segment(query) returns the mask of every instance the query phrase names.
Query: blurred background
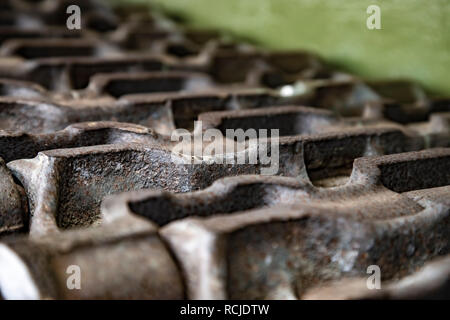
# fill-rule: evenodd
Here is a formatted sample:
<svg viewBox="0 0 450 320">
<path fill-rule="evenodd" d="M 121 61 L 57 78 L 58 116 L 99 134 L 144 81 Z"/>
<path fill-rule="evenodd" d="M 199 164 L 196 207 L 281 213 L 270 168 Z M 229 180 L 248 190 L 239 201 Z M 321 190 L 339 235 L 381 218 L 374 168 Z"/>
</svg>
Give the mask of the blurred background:
<svg viewBox="0 0 450 320">
<path fill-rule="evenodd" d="M 430 93 L 438 95 L 448 95 L 450 91 L 450 0 L 307 0 L 109 0 L 114 3 L 147 4 L 174 16 L 190 26 L 197 28 L 211 28 L 267 48 L 278 49 L 307 49 L 320 54 L 329 64 L 371 80 L 382 79 L 409 79 L 417 81 L 425 87 Z M 366 20 L 371 15 L 366 12 L 368 7 L 374 4 L 381 8 L 381 30 L 369 30 L 366 25 Z"/>
</svg>

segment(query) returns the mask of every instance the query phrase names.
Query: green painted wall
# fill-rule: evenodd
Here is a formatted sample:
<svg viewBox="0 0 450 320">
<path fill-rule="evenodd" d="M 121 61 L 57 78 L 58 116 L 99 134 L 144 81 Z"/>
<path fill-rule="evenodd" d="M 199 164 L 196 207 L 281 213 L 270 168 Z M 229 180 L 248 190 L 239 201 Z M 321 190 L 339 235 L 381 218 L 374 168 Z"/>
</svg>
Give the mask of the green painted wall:
<svg viewBox="0 0 450 320">
<path fill-rule="evenodd" d="M 163 9 L 187 17 L 195 26 L 220 29 L 251 39 L 270 48 L 286 49 L 295 48 L 306 48 L 317 52 L 329 62 L 368 78 L 411 78 L 417 80 L 430 90 L 443 94 L 450 94 L 450 0 L 152 0 L 126 0 L 130 2 L 151 2 L 159 4 Z M 368 30 L 366 26 L 367 7 L 374 3 L 381 7 L 382 30 Z"/>
</svg>

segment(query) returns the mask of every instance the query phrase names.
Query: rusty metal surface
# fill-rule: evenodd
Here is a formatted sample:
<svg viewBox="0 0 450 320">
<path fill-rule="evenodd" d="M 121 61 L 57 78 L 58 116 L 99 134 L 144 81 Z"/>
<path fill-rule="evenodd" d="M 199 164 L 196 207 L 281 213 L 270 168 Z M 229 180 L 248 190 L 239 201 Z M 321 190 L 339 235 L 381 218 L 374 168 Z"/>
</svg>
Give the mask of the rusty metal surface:
<svg viewBox="0 0 450 320">
<path fill-rule="evenodd" d="M 431 97 L 418 85 L 406 80 L 368 82 L 328 66 L 315 55 L 305 51 L 274 52 L 227 40 L 215 31 L 192 30 L 156 14 L 148 14 L 138 7 L 111 8 L 96 0 L 77 1 L 85 17 L 81 31 L 65 28 L 67 0 L 37 1 L 10 0 L 1 2 L 0 27 L 0 299 L 392 299 L 449 298 L 450 252 L 450 99 Z M 271 144 L 275 138 L 255 142 L 258 149 L 269 141 L 268 155 L 276 157 L 277 173 L 264 175 L 267 164 L 258 158 L 255 163 L 213 162 L 240 156 L 235 152 L 202 156 L 180 153 L 172 136 L 175 129 L 185 129 L 184 135 L 193 139 L 211 129 L 224 135 L 221 142 L 243 147 L 242 152 L 249 159 L 257 149 L 252 149 L 251 141 L 241 141 L 225 136 L 228 130 L 279 130 L 278 149 Z M 381 268 L 382 290 L 370 290 L 366 285 L 368 265 Z M 68 267 L 76 265 L 81 269 L 82 290 L 71 290 L 66 284 Z M 203 127 L 193 125 L 199 119 Z"/>
<path fill-rule="evenodd" d="M 1 188 L 0 205 L 0 234 L 12 232 L 22 229 L 25 227 L 26 220 L 28 212 L 26 201 L 26 197 L 23 188 L 15 183 L 10 171 L 6 167 L 4 160 L 0 157 L 0 184 Z"/>
<path fill-rule="evenodd" d="M 2 292 L 13 295 L 7 297 L 15 299 L 153 299 L 180 299 L 184 298 L 183 283 L 175 263 L 152 224 L 134 219 L 124 219 L 116 224 L 78 231 L 68 231 L 64 233 L 47 235 L 32 239 L 21 238 L 10 241 L 6 240 L 0 246 L 0 253 L 2 264 L 8 264 L 16 270 L 2 270 Z M 82 290 L 68 290 L 66 283 L 66 270 L 69 265 L 78 265 L 83 271 L 85 279 Z M 7 276 L 15 276 L 16 284 L 8 283 Z M 100 265 L 108 266 L 107 270 L 98 269 Z M 133 271 L 129 272 L 129 267 L 133 265 Z"/>
</svg>

